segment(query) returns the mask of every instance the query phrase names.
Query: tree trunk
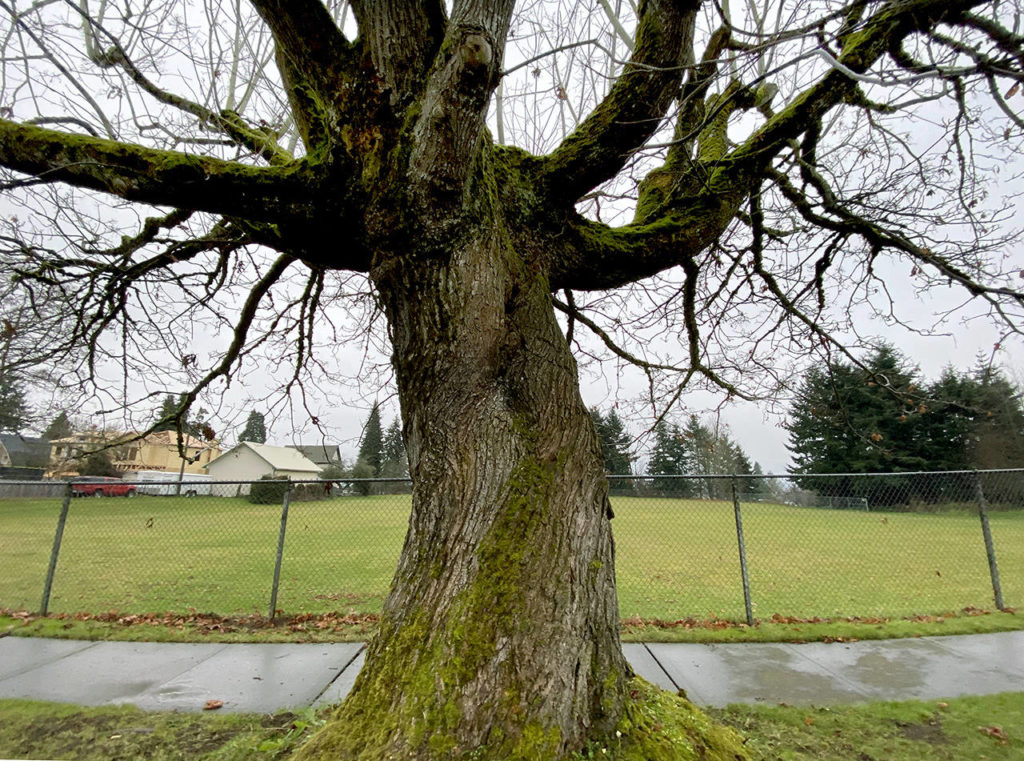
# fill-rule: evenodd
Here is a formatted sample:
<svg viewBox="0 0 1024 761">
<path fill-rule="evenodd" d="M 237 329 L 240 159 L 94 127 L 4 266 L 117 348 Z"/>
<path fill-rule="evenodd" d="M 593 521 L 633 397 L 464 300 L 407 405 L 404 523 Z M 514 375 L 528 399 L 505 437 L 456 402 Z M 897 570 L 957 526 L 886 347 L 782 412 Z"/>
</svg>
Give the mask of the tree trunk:
<svg viewBox="0 0 1024 761">
<path fill-rule="evenodd" d="M 300 759 L 514 759 L 544 761 L 563 758 L 596 739 L 614 737 L 638 691 L 620 645 L 610 505 L 600 448 L 592 420 L 579 394 L 577 367 L 555 317 L 542 252 L 522 223 L 506 224 L 501 196 L 519 199 L 522 190 L 499 189 L 487 170 L 488 156 L 482 158 L 475 188 L 450 211 L 407 213 L 404 223 L 381 233 L 371 274 L 387 315 L 413 489 L 409 530 L 378 630 L 353 690 L 332 721 L 299 752 Z M 390 208 L 417 209 L 417 198 L 406 198 Z M 663 758 L 680 759 L 672 739 Z"/>
<path fill-rule="evenodd" d="M 486 746 L 488 758 L 557 758 L 596 733 L 612 732 L 621 715 L 629 669 L 621 653 L 607 485 L 593 425 L 579 394 L 575 363 L 555 319 L 544 276 L 528 270 L 498 236 L 482 229 L 446 258 L 405 256 L 402 265 L 374 272 L 389 322 L 414 490 L 410 527 L 380 627 L 354 691 L 341 710 L 348 736 L 320 739 L 339 758 L 449 758 Z"/>
</svg>

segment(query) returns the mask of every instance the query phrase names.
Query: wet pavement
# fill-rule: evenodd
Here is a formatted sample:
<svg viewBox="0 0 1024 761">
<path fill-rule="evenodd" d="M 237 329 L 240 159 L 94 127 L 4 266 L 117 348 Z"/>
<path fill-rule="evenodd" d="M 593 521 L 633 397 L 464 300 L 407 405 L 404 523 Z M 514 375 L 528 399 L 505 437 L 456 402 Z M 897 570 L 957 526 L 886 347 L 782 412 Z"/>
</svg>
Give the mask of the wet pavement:
<svg viewBox="0 0 1024 761">
<path fill-rule="evenodd" d="M 202 710 L 206 700 L 221 700 L 226 712 L 269 712 L 337 702 L 349 692 L 364 660 L 362 643 L 308 644 L 232 644 L 92 642 L 6 636 L 0 639 L 0 698 L 26 698 L 89 705 L 132 704 L 147 710 Z M 793 705 L 822 705 L 881 700 L 931 699 L 1024 690 L 1024 631 L 989 634 L 843 643 L 774 644 L 626 644 L 623 651 L 638 674 L 668 690 L 683 689 L 695 704 L 717 706 L 733 703 L 785 703 Z"/>
</svg>

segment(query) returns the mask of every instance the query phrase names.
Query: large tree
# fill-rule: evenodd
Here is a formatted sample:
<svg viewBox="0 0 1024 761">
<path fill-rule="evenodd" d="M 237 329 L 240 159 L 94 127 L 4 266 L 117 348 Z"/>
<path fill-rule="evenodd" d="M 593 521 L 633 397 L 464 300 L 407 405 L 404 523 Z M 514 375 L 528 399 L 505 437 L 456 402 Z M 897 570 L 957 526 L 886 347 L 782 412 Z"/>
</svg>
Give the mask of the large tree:
<svg viewBox="0 0 1024 761">
<path fill-rule="evenodd" d="M 74 430 L 66 411 L 61 411 L 49 424 L 42 434 L 42 438 L 50 441 L 69 437 L 73 434 Z"/>
<path fill-rule="evenodd" d="M 185 407 L 255 367 L 286 371 L 285 387 L 305 404 L 301 380 L 325 367 L 331 344 L 350 338 L 336 308 L 372 320 L 378 305 L 385 318 L 414 492 L 407 541 L 360 679 L 335 718 L 304 753 L 307 758 L 560 758 L 623 727 L 626 746 L 664 729 L 661 747 L 632 754 L 667 757 L 681 737 L 643 707 L 619 644 L 610 505 L 598 437 L 580 394 L 573 346 L 590 355 L 584 332 L 648 375 L 655 400 L 674 401 L 686 384 L 707 383 L 744 397 L 773 390 L 772 362 L 789 350 L 833 348 L 848 305 L 874 304 L 892 318 L 900 308 L 887 276 L 910 269 L 914 287 L 952 283 L 1012 326 L 1023 306 L 1016 270 L 994 250 L 1006 217 L 984 174 L 1020 146 L 1019 96 L 1024 60 L 1012 3 L 992 0 L 867 0 L 731 5 L 691 0 L 640 0 L 633 14 L 625 3 L 515 3 L 511 0 L 312 0 L 146 4 L 37 3 L 23 7 L 1 0 L 5 17 L 0 133 L 3 186 L 19 209 L 0 220 L 6 271 L 0 303 L 32 310 L 31 329 L 46 340 L 22 342 L 20 359 L 70 367 L 58 377 L 107 392 L 112 373 L 144 386 L 190 382 Z M 652 339 L 665 323 L 686 348 L 673 356 Z M 902 118 L 928 118 L 929 129 L 905 136 Z M 690 721 L 693 745 L 715 735 Z M 195 336 L 227 337 L 219 354 Z"/>
<path fill-rule="evenodd" d="M 850 474 L 924 470 L 930 468 L 922 442 L 921 414 L 928 409 L 922 381 L 902 357 L 890 346 L 884 345 L 877 348 L 859 364 L 838 360 L 810 369 L 805 376 L 793 404 L 787 425 L 794 464 L 793 474 Z M 801 486 L 834 496 L 861 496 L 875 485 L 863 479 L 819 479 L 808 476 L 797 479 Z"/>
</svg>

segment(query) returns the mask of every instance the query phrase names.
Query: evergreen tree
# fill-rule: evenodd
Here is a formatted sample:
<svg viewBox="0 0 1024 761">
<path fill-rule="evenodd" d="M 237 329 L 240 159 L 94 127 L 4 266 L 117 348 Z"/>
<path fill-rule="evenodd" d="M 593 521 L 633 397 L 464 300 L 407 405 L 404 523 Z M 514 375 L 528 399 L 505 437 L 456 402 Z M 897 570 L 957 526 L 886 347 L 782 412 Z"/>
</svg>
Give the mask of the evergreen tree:
<svg viewBox="0 0 1024 761">
<path fill-rule="evenodd" d="M 976 401 L 966 451 L 966 459 L 973 467 L 981 469 L 1002 468 L 1016 468 L 1024 466 L 1024 409 L 1021 389 L 1017 388 L 998 369 L 985 365 L 979 365 L 974 370 L 972 379 L 975 386 Z"/>
<path fill-rule="evenodd" d="M 49 441 L 66 438 L 72 435 L 73 428 L 66 412 L 61 411 L 51 422 L 44 431 L 41 437 Z"/>
<path fill-rule="evenodd" d="M 80 475 L 93 476 L 118 477 L 121 474 L 115 468 L 109 452 L 105 450 L 101 450 L 87 455 L 79 462 L 79 469 Z"/>
<path fill-rule="evenodd" d="M 155 416 L 157 421 L 153 428 L 153 432 L 168 431 L 177 431 L 176 417 L 179 409 L 178 403 L 173 395 L 169 394 L 164 398 L 160 408 Z"/>
<path fill-rule="evenodd" d="M 391 423 L 383 435 L 382 446 L 382 461 L 379 476 L 391 478 L 403 478 L 408 477 L 408 464 L 402 434 L 400 420 L 396 417 Z"/>
<path fill-rule="evenodd" d="M 632 459 L 629 454 L 630 437 L 626 434 L 622 420 L 613 408 L 607 415 L 603 415 L 598 408 L 594 407 L 589 410 L 597 432 L 602 451 L 606 473 L 613 475 L 632 475 L 631 465 Z"/>
<path fill-rule="evenodd" d="M 732 460 L 734 464 L 733 473 L 739 477 L 737 480 L 737 488 L 740 495 L 751 495 L 756 493 L 754 474 L 754 465 L 746 454 L 737 443 L 733 443 L 732 452 Z"/>
<path fill-rule="evenodd" d="M 655 440 L 647 466 L 647 474 L 654 476 L 674 476 L 685 475 L 688 471 L 687 456 L 682 434 L 677 425 L 668 422 L 662 418 L 655 426 L 654 431 Z M 693 482 L 688 479 L 653 478 L 651 482 L 652 488 L 660 493 L 683 496 L 690 496 L 693 492 Z"/>
<path fill-rule="evenodd" d="M 370 467 L 369 477 L 375 477 L 381 475 L 381 465 L 384 458 L 384 447 L 379 405 L 375 403 L 364 427 L 363 434 L 360 444 L 358 456 L 358 461 Z"/>
<path fill-rule="evenodd" d="M 0 379 L 0 432 L 6 432 L 17 433 L 28 424 L 29 409 L 25 401 L 24 393 L 20 382 L 12 376 L 5 373 Z"/>
<path fill-rule="evenodd" d="M 265 421 L 263 414 L 253 410 L 249 414 L 244 427 L 239 436 L 238 441 L 247 441 L 257 443 L 266 443 L 267 435 Z"/>
<path fill-rule="evenodd" d="M 811 368 L 799 390 L 787 424 L 794 463 L 791 472 L 798 475 L 914 471 L 927 467 L 928 463 L 922 443 L 922 406 L 920 386 L 916 373 L 892 347 L 883 345 L 875 349 L 861 368 L 844 362 L 832 362 L 825 368 Z M 796 479 L 800 486 L 828 496 L 861 497 L 871 494 L 875 503 L 888 503 L 909 497 L 905 483 L 892 479 L 876 479 L 869 483 L 861 479 L 842 478 L 826 479 L 807 477 Z"/>
</svg>

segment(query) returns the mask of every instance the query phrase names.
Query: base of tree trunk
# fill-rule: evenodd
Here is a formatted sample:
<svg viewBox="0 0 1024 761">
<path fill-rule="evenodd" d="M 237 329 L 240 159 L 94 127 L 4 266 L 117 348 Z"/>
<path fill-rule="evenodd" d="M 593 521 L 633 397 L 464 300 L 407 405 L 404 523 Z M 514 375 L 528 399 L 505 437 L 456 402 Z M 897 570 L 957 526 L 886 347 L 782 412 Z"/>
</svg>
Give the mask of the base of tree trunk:
<svg viewBox="0 0 1024 761">
<path fill-rule="evenodd" d="M 420 737 L 416 747 L 396 747 L 393 742 L 396 717 L 388 714 L 373 716 L 351 711 L 344 703 L 323 728 L 293 756 L 293 761 L 380 761 L 410 758 L 425 761 L 751 761 L 741 736 L 731 729 L 715 722 L 685 698 L 664 691 L 635 676 L 630 682 L 625 713 L 616 730 L 608 736 L 592 738 L 583 749 L 559 755 L 543 732 L 531 738 L 529 730 L 513 743 L 489 742 L 486 746 L 464 749 L 454 749 L 440 737 Z"/>
</svg>

